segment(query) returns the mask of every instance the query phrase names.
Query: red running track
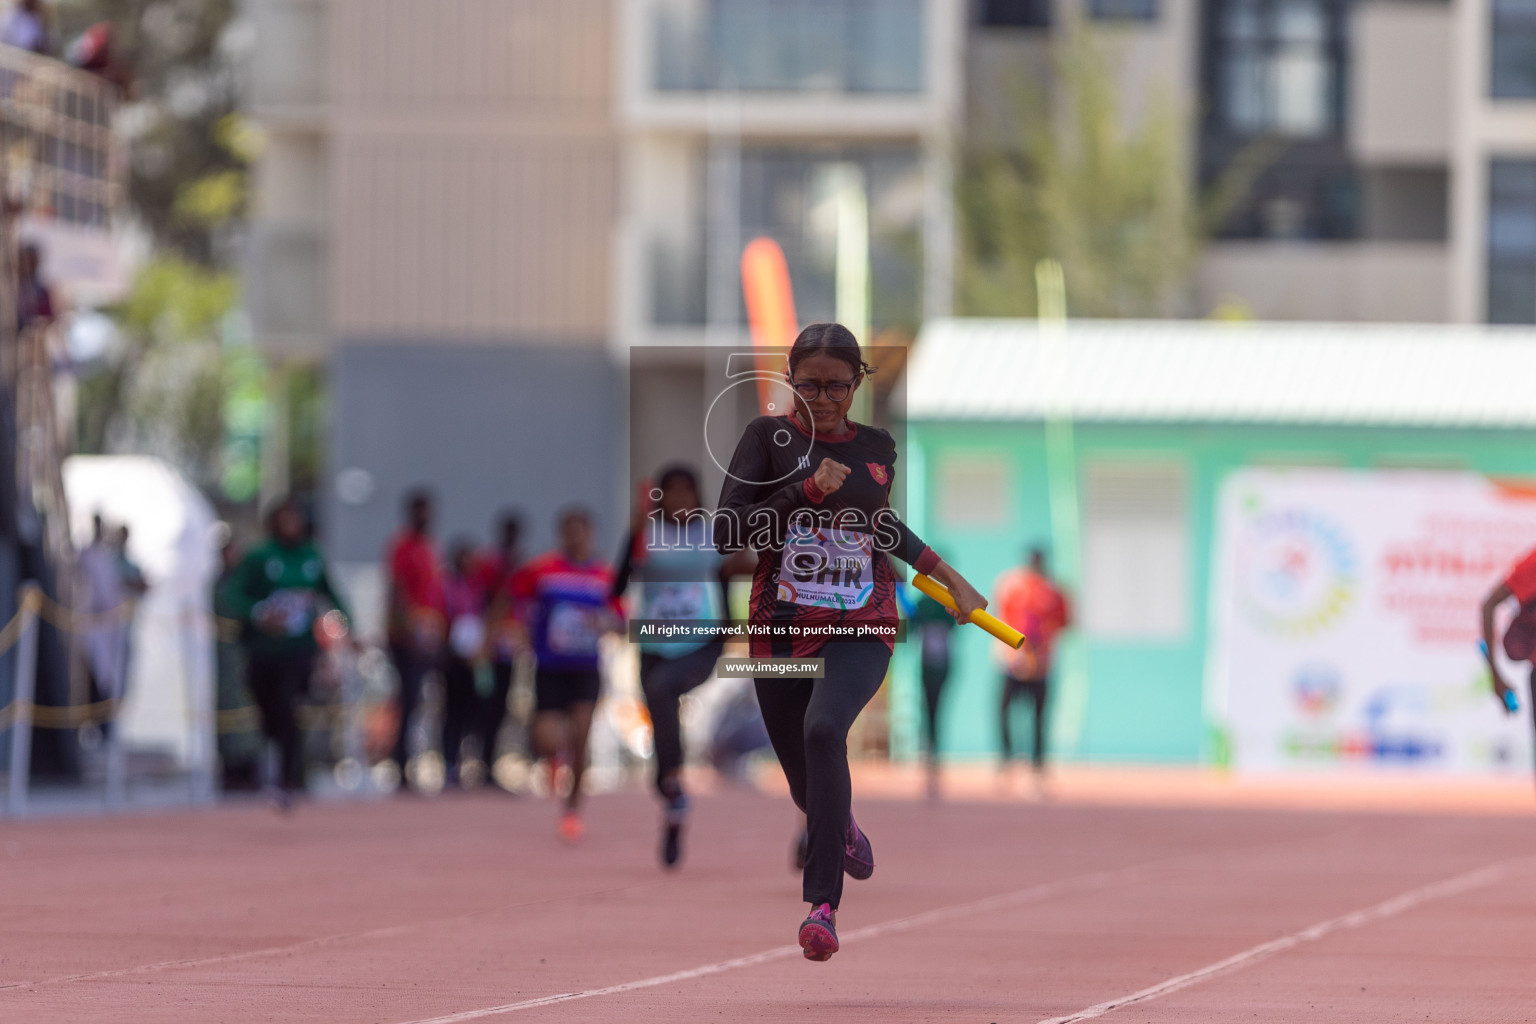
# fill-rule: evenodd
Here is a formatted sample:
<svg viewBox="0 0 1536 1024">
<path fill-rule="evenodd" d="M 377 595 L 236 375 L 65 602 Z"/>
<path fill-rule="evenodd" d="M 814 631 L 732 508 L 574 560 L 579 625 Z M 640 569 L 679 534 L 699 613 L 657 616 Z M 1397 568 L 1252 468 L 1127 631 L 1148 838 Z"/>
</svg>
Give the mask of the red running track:
<svg viewBox="0 0 1536 1024">
<path fill-rule="evenodd" d="M 827 964 L 805 963 L 792 944 L 804 908 L 787 862 L 794 815 L 782 798 L 726 794 L 699 799 L 684 869 L 666 875 L 653 863 L 657 809 L 636 792 L 592 799 L 587 842 L 573 850 L 557 844 L 552 803 L 484 794 L 307 808 L 288 820 L 256 807 L 104 820 L 6 824 L 0 835 L 0 1022 L 142 1024 L 233 1022 L 511 1022 L 876 1021 L 1037 1022 L 1062 1018 L 1133 1022 L 1536 1021 L 1536 820 L 1531 817 L 1007 803 L 856 802 L 880 865 L 870 882 L 849 882 L 839 922 L 845 948 Z"/>
</svg>

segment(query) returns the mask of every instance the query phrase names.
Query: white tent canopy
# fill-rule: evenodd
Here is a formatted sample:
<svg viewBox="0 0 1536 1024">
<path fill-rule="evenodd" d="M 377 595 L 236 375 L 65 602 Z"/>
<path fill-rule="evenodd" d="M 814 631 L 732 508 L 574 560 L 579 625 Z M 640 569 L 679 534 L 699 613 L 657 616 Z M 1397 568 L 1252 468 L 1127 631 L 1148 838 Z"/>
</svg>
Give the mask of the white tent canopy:
<svg viewBox="0 0 1536 1024">
<path fill-rule="evenodd" d="M 125 745 L 168 751 L 188 768 L 205 769 L 211 765 L 213 682 L 210 621 L 212 585 L 218 570 L 214 539 L 218 518 L 208 500 L 168 463 L 146 456 L 73 456 L 64 462 L 63 475 L 74 541 L 78 549 L 90 542 L 93 516 L 99 513 L 110 528 L 121 525 L 130 528 L 128 555 L 140 568 L 151 586 L 138 608 L 132 634 L 127 696 L 121 719 Z"/>
</svg>

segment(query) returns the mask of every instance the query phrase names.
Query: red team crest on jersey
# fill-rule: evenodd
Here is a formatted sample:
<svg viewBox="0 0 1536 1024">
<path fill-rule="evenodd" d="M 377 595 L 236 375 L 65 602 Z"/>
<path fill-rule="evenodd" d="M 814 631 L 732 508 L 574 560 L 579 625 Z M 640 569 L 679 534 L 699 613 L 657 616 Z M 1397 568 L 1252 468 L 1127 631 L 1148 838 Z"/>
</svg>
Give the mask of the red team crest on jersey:
<svg viewBox="0 0 1536 1024">
<path fill-rule="evenodd" d="M 866 464 L 872 477 L 878 484 L 885 485 L 888 481 L 887 469 L 884 465 L 877 463 L 871 462 Z"/>
</svg>

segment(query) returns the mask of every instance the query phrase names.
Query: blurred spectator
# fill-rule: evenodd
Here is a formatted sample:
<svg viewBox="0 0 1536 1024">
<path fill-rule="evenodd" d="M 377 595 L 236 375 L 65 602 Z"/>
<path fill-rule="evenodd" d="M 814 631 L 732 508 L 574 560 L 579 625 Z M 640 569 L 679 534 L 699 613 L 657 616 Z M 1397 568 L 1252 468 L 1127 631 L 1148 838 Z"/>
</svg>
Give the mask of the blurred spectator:
<svg viewBox="0 0 1536 1024">
<path fill-rule="evenodd" d="M 951 633 L 957 624 L 946 608 L 925 595 L 920 595 L 910 617 L 909 625 L 917 631 L 920 651 L 921 674 L 926 716 L 926 750 L 929 797 L 938 797 L 938 715 L 944 687 L 949 677 L 951 666 L 950 649 Z"/>
<path fill-rule="evenodd" d="M 17 271 L 17 329 L 22 330 L 34 323 L 45 325 L 51 323 L 56 315 L 51 291 L 40 277 L 40 252 L 36 245 L 30 242 L 23 242 L 18 248 Z"/>
<path fill-rule="evenodd" d="M 261 712 L 264 733 L 279 747 L 281 767 L 278 783 L 267 792 L 279 810 L 290 810 L 295 794 L 302 792 L 305 784 L 302 735 L 297 718 L 298 705 L 307 692 L 318 649 L 316 622 L 329 607 L 346 614 L 345 604 L 332 585 L 323 556 L 309 540 L 309 526 L 298 502 L 284 497 L 267 515 L 268 537 L 244 557 L 226 594 L 233 617 L 244 623 L 244 641 L 247 652 L 247 685 Z"/>
<path fill-rule="evenodd" d="M 0 22 L 0 43 L 47 56 L 51 51 L 47 12 L 41 0 L 16 0 Z"/>
<path fill-rule="evenodd" d="M 92 517 L 92 540 L 78 555 L 77 564 L 83 591 L 83 610 L 90 620 L 81 633 L 92 703 L 108 701 L 120 703 L 125 695 L 127 677 L 129 633 L 129 602 L 135 594 L 129 588 L 113 538 L 109 538 L 102 516 L 98 513 Z M 102 737 L 110 735 L 112 722 L 110 716 L 102 725 Z"/>
<path fill-rule="evenodd" d="M 1033 742 L 1032 761 L 1038 783 L 1044 779 L 1046 718 L 1053 646 L 1058 635 L 1070 624 L 1071 616 L 1067 599 L 1053 583 L 1047 573 L 1045 555 L 1039 547 L 1029 550 L 1027 565 L 1004 573 L 996 583 L 998 617 L 1024 634 L 1028 642 L 1017 650 L 998 644 L 1005 665 L 1000 711 L 1002 766 L 1006 772 L 1012 761 L 1011 709 L 1014 699 L 1022 694 L 1028 697 L 1033 707 Z"/>
<path fill-rule="evenodd" d="M 127 63 L 118 59 L 114 40 L 113 25 L 103 20 L 92 25 L 66 47 L 64 58 L 71 65 L 99 76 L 115 85 L 126 94 L 130 91 L 132 83 L 131 69 Z"/>
<path fill-rule="evenodd" d="M 212 606 L 215 618 L 217 706 L 219 714 L 238 712 L 253 705 L 245 681 L 244 627 L 234 590 L 242 557 L 241 549 L 231 529 L 220 550 L 220 573 L 213 587 Z M 218 731 L 218 747 L 224 790 L 253 789 L 259 784 L 258 772 L 262 745 L 259 730 L 221 727 Z"/>
<path fill-rule="evenodd" d="M 388 574 L 387 640 L 399 680 L 399 720 L 393 755 L 400 768 L 402 787 L 410 784 L 406 770 L 410 758 L 409 739 L 413 716 L 420 701 L 423 678 L 436 668 L 446 634 L 442 570 L 431 535 L 434 508 L 432 495 L 422 488 L 408 492 L 403 505 L 405 524 L 389 543 L 385 558 Z"/>
<path fill-rule="evenodd" d="M 498 523 L 499 544 L 482 555 L 479 569 L 488 604 L 487 624 L 492 686 L 479 723 L 483 755 L 489 773 L 496 763 L 498 738 L 508 713 L 508 703 L 518 654 L 526 648 L 526 632 L 515 617 L 508 587 L 522 560 L 521 546 L 522 520 L 516 512 L 506 511 Z M 493 784 L 496 778 L 492 772 L 489 776 Z"/>
<path fill-rule="evenodd" d="M 465 538 L 451 544 L 448 570 L 443 583 L 445 609 L 448 626 L 448 646 L 443 669 L 444 700 L 442 743 L 446 785 L 457 786 L 460 782 L 460 760 L 465 737 L 476 732 L 483 718 L 480 692 L 482 675 L 486 696 L 492 690 L 486 646 L 486 602 L 485 577 L 476 564 L 474 545 Z"/>
</svg>

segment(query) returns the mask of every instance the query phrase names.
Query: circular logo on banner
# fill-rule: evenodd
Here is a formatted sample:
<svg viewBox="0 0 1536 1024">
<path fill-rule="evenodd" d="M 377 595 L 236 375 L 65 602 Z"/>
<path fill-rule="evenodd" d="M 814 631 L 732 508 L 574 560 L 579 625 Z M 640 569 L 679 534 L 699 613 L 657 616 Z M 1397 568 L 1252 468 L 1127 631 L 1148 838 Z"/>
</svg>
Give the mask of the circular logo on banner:
<svg viewBox="0 0 1536 1024">
<path fill-rule="evenodd" d="M 1308 509 L 1287 509 L 1259 515 L 1251 523 L 1238 566 L 1239 601 L 1248 617 L 1263 630 L 1283 636 L 1306 636 L 1325 630 L 1339 620 L 1352 603 L 1357 586 L 1357 560 L 1352 546 L 1338 525 Z"/>
<path fill-rule="evenodd" d="M 1300 667 L 1293 676 L 1292 687 L 1295 704 L 1304 715 L 1311 718 L 1322 718 L 1332 714 L 1337 708 L 1342 694 L 1342 681 L 1338 671 L 1330 665 L 1311 663 Z"/>
</svg>

